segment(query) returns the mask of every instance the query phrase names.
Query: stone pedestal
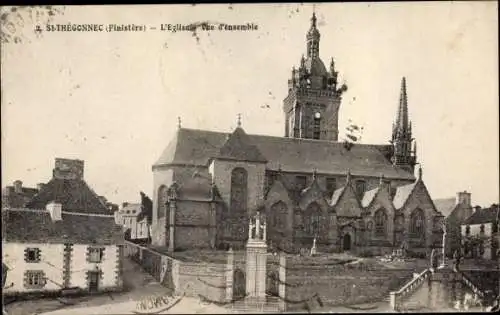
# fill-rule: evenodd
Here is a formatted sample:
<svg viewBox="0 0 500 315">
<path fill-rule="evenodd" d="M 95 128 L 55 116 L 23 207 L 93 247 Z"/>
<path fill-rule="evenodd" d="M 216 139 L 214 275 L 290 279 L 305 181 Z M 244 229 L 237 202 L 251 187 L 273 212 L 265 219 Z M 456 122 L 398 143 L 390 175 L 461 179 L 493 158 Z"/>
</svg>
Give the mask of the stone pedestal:
<svg viewBox="0 0 500 315">
<path fill-rule="evenodd" d="M 267 256 L 266 229 L 265 222 L 261 222 L 260 214 L 258 212 L 255 218 L 255 224 L 251 220 L 249 228 L 249 238 L 246 247 L 246 288 L 247 298 L 255 300 L 266 299 Z"/>
</svg>

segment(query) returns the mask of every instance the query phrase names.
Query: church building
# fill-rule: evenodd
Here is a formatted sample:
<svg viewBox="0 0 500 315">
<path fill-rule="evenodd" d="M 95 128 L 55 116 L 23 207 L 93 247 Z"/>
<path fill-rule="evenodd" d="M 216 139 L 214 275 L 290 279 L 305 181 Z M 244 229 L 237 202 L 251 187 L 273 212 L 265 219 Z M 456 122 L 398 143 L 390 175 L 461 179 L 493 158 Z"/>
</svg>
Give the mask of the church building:
<svg viewBox="0 0 500 315">
<path fill-rule="evenodd" d="M 364 144 L 339 141 L 338 119 L 343 94 L 348 87 L 338 82 L 338 74 L 332 57 L 328 71 L 319 55 L 320 35 L 314 13 L 306 37 L 306 56 L 302 56 L 298 69 L 293 68 L 288 83 L 288 92 L 283 102 L 284 120 L 284 137 L 246 134 L 240 122 L 232 133 L 180 128 L 154 166 L 153 245 L 168 247 L 170 251 L 198 248 L 243 248 L 248 238 L 249 217 L 259 211 L 265 218 L 267 225 L 267 237 L 270 247 L 299 251 L 311 247 L 315 238 L 318 250 L 328 252 L 352 251 L 379 254 L 403 247 L 414 252 L 428 253 L 431 248 L 441 247 L 443 216 L 436 209 L 424 183 L 421 167 L 414 176 L 417 161 L 416 148 L 409 119 L 406 80 L 402 79 L 398 111 L 389 144 Z"/>
</svg>

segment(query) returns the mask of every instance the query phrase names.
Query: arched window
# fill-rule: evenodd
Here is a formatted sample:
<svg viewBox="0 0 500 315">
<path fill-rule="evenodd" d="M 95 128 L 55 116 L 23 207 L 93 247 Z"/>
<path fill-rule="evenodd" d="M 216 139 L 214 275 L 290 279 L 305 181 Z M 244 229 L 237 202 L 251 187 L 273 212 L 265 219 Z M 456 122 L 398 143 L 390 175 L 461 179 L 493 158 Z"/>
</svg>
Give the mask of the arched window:
<svg viewBox="0 0 500 315">
<path fill-rule="evenodd" d="M 231 174 L 231 212 L 234 214 L 240 214 L 240 216 L 245 216 L 247 213 L 247 171 L 243 168 L 234 168 Z"/>
<path fill-rule="evenodd" d="M 384 209 L 381 209 L 377 210 L 374 216 L 375 228 L 374 232 L 376 236 L 383 237 L 385 237 L 387 233 L 387 217 L 386 213 Z"/>
<path fill-rule="evenodd" d="M 314 237 L 318 235 L 320 231 L 320 228 L 321 210 L 317 203 L 311 203 L 307 208 L 304 214 L 304 229 L 305 231 L 309 236 Z"/>
<path fill-rule="evenodd" d="M 466 232 L 465 230 L 466 236 L 468 236 L 470 235 L 470 227 L 468 224 L 466 227 Z"/>
<path fill-rule="evenodd" d="M 483 234 L 485 233 L 485 228 L 484 224 L 481 224 L 480 227 L 480 233 Z"/>
<path fill-rule="evenodd" d="M 268 226 L 270 230 L 277 230 L 282 231 L 286 229 L 287 211 L 287 207 L 285 203 L 281 201 L 280 201 L 271 206 L 270 212 L 268 217 L 269 219 L 269 224 Z"/>
<path fill-rule="evenodd" d="M 157 216 L 159 219 L 165 217 L 167 211 L 166 210 L 166 204 L 168 200 L 168 190 L 166 186 L 162 184 L 158 190 L 158 194 L 157 198 L 158 202 L 158 212 Z"/>
<path fill-rule="evenodd" d="M 356 195 L 357 193 L 358 198 L 362 199 L 366 189 L 366 182 L 363 180 L 357 180 L 355 185 L 356 191 Z"/>
<path fill-rule="evenodd" d="M 425 234 L 425 219 L 423 211 L 420 209 L 416 209 L 412 214 L 410 220 L 410 233 L 412 237 L 417 238 L 422 238 Z"/>
</svg>

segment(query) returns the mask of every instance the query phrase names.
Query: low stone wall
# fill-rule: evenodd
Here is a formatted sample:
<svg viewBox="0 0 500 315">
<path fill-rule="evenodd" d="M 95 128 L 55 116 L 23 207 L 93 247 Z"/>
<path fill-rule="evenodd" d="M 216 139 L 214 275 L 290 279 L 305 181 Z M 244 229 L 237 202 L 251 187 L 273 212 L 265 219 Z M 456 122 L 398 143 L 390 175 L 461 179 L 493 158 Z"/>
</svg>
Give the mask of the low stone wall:
<svg viewBox="0 0 500 315">
<path fill-rule="evenodd" d="M 372 270 L 347 264 L 341 265 L 312 266 L 295 264 L 294 265 L 288 264 L 286 271 L 286 289 L 287 311 L 293 311 L 304 309 L 304 304 L 308 303 L 310 308 L 317 304 L 330 306 L 356 304 L 384 300 L 389 296 L 389 292 L 400 287 L 412 277 L 412 270 L 406 270 L 382 269 L 376 270 Z"/>
</svg>

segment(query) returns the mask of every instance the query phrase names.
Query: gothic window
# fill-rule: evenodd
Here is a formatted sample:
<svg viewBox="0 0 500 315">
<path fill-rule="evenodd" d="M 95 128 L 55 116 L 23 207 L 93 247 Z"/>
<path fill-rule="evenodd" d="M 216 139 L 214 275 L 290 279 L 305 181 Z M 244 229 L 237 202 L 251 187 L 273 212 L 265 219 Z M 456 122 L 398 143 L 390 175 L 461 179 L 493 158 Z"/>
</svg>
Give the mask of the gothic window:
<svg viewBox="0 0 500 315">
<path fill-rule="evenodd" d="M 424 219 L 425 219 L 423 211 L 420 209 L 416 209 L 412 214 L 410 218 L 410 233 L 412 237 L 419 238 L 423 237 L 425 233 L 425 224 Z"/>
<path fill-rule="evenodd" d="M 377 210 L 374 216 L 375 226 L 375 235 L 381 237 L 385 237 L 386 235 L 387 221 L 387 216 L 384 209 L 380 209 L 378 210 Z"/>
<path fill-rule="evenodd" d="M 243 168 L 238 167 L 233 170 L 231 174 L 231 211 L 233 214 L 238 213 L 242 216 L 245 216 L 247 212 L 247 171 Z"/>
<path fill-rule="evenodd" d="M 466 236 L 469 236 L 470 234 L 470 227 L 468 224 L 466 227 L 465 234 L 466 232 Z"/>
<path fill-rule="evenodd" d="M 320 207 L 315 203 L 311 203 L 307 208 L 304 214 L 304 229 L 307 234 L 312 237 L 314 237 L 318 235 L 320 231 L 320 226 L 321 212 Z"/>
<path fill-rule="evenodd" d="M 276 203 L 271 207 L 269 219 L 270 219 L 269 224 L 269 228 L 272 232 L 272 230 L 277 230 L 282 231 L 286 229 L 287 212 L 287 208 L 285 204 L 281 201 Z"/>
<path fill-rule="evenodd" d="M 165 217 L 166 211 L 167 196 L 167 192 L 168 190 L 166 186 L 162 185 L 158 190 L 158 218 L 162 218 Z"/>
<path fill-rule="evenodd" d="M 356 183 L 356 193 L 358 197 L 358 198 L 362 198 L 365 192 L 366 186 L 366 182 L 363 180 L 357 180 Z"/>
<path fill-rule="evenodd" d="M 326 188 L 329 195 L 331 196 L 336 189 L 336 178 L 327 178 L 326 181 Z"/>
<path fill-rule="evenodd" d="M 318 112 L 317 111 L 314 115 L 313 126 L 313 139 L 320 139 L 321 129 L 321 114 Z"/>
<path fill-rule="evenodd" d="M 301 176 L 296 176 L 295 181 L 296 181 L 296 185 L 297 189 L 302 190 L 306 188 L 307 184 L 307 177 L 305 176 L 299 175 Z"/>
</svg>

